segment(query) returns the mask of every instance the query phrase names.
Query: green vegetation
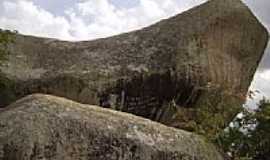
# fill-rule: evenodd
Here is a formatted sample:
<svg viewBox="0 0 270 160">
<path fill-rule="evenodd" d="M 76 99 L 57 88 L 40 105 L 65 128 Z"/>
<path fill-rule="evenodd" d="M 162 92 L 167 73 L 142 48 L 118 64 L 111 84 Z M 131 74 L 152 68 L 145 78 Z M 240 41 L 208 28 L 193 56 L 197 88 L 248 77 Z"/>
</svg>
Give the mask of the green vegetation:
<svg viewBox="0 0 270 160">
<path fill-rule="evenodd" d="M 241 106 L 241 102 L 238 98 L 223 92 L 219 89 L 214 90 L 213 89 L 211 93 L 207 93 L 203 98 L 201 98 L 200 104 L 201 106 L 197 109 L 196 114 L 197 119 L 196 120 L 199 128 L 196 128 L 196 132 L 200 134 L 205 135 L 210 141 L 215 140 L 218 136 L 236 115 L 234 114 L 241 112 L 242 108 Z"/>
<path fill-rule="evenodd" d="M 7 56 L 9 52 L 8 51 L 8 45 L 14 41 L 14 34 L 16 33 L 8 30 L 1 30 L 0 28 L 0 65 L 4 64 L 2 63 L 5 59 L 6 61 Z"/>
<path fill-rule="evenodd" d="M 2 66 L 3 65 L 5 60 L 7 60 L 9 52 L 8 50 L 9 44 L 14 42 L 14 35 L 17 33 L 12 31 L 6 30 L 1 30 L 0 28 L 0 66 Z M 8 78 L 3 75 L 2 70 L 0 70 L 0 89 L 1 91 L 0 96 L 2 100 L 7 101 L 14 98 L 11 93 L 11 92 L 10 88 L 14 86 L 10 83 L 10 82 Z M 5 104 L 5 102 L 1 102 L 4 104 Z M 2 106 L 0 106 L 0 107 L 4 107 Z"/>
<path fill-rule="evenodd" d="M 243 113 L 243 117 L 238 118 L 234 121 L 232 126 L 227 128 L 219 137 L 217 140 L 218 145 L 223 148 L 224 151 L 234 160 L 268 160 L 270 156 L 270 101 L 262 100 L 259 105 L 259 107 L 256 111 L 252 112 L 245 110 Z"/>
<path fill-rule="evenodd" d="M 223 131 L 239 112 L 241 112 L 243 108 L 242 107 L 243 100 L 237 96 L 235 96 L 235 93 L 225 92 L 230 89 L 226 89 L 219 87 L 205 87 L 203 86 L 200 92 L 199 91 L 200 96 L 194 106 L 184 107 L 177 107 L 178 111 L 174 117 L 175 117 L 174 121 L 177 123 L 176 127 L 190 131 L 204 136 L 210 140 L 210 141 L 214 141 L 219 135 Z"/>
</svg>

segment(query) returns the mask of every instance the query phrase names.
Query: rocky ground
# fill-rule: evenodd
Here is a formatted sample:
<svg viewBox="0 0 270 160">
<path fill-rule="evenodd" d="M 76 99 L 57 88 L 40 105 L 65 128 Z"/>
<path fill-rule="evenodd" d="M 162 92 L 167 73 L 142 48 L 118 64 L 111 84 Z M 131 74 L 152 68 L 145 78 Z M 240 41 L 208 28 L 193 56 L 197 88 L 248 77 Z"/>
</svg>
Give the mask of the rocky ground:
<svg viewBox="0 0 270 160">
<path fill-rule="evenodd" d="M 239 0 L 212 0 L 207 3 L 143 29 L 108 38 L 91 41 L 75 42 L 69 42 L 21 35 L 17 34 L 13 43 L 9 45 L 9 58 L 0 68 L 2 72 L 0 96 L 0 106 L 5 108 L 0 111 L 0 160 L 35 159 L 109 159 L 140 159 L 167 160 L 176 159 L 217 160 L 222 158 L 212 145 L 195 134 L 167 127 L 149 120 L 157 121 L 169 126 L 195 132 L 209 138 L 214 138 L 218 132 L 224 129 L 240 110 L 249 86 L 264 51 L 268 38 L 267 31 L 247 7 Z M 88 105 L 94 105 L 119 111 L 112 111 Z M 141 118 L 121 112 L 127 112 L 147 119 Z M 68 99 L 58 98 L 53 96 L 64 97 Z M 54 96 L 42 95 L 49 94 Z"/>
<path fill-rule="evenodd" d="M 132 115 L 106 109 L 96 106 L 84 105 L 62 98 L 47 95 L 35 94 L 24 98 L 16 102 L 9 106 L 0 113 L 0 160 L 14 160 L 47 159 L 58 160 L 62 159 L 67 160 L 148 160 L 222 160 L 221 156 L 214 146 L 210 144 L 203 138 L 194 134 L 168 127 L 155 122 Z"/>
</svg>

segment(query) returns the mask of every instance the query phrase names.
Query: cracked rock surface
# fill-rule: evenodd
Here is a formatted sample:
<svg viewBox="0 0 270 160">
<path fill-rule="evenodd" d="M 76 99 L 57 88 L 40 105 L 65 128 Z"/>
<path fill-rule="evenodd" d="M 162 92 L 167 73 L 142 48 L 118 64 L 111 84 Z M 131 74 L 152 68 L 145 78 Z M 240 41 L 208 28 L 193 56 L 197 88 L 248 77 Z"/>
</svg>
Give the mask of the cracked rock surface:
<svg viewBox="0 0 270 160">
<path fill-rule="evenodd" d="M 168 127 L 152 121 L 129 114 L 106 109 L 100 107 L 80 104 L 70 100 L 53 96 L 39 94 L 35 94 L 26 97 L 12 104 L 0 112 L 0 160 L 38 160 L 42 159 L 51 160 L 223 160 L 222 156 L 219 154 L 213 145 L 205 141 L 205 139 L 192 133 Z"/>
<path fill-rule="evenodd" d="M 44 93 L 64 97 L 81 103 L 90 104 L 127 112 L 172 126 L 192 131 L 197 131 L 205 135 L 214 135 L 225 127 L 238 113 L 256 69 L 262 56 L 268 40 L 268 34 L 266 30 L 248 8 L 239 0 L 212 0 L 206 3 L 168 19 L 162 21 L 143 29 L 107 38 L 91 41 L 73 42 L 19 35 L 16 36 L 15 43 L 10 45 L 10 56 L 6 64 L 1 69 L 9 83 L 4 85 L 4 89 L 0 89 L 0 106 L 5 106 L 26 95 L 34 93 Z"/>
</svg>

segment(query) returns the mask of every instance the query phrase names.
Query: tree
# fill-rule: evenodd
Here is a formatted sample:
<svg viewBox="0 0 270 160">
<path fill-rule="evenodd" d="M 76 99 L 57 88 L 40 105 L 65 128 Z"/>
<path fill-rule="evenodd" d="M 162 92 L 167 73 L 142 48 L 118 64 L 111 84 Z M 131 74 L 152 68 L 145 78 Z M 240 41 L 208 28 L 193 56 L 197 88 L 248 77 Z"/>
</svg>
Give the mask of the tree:
<svg viewBox="0 0 270 160">
<path fill-rule="evenodd" d="M 259 108 L 259 110 L 255 117 L 257 120 L 258 125 L 257 126 L 255 130 L 251 133 L 252 139 L 252 151 L 254 159 L 263 160 L 269 160 L 270 158 L 270 102 L 263 100 Z"/>
<path fill-rule="evenodd" d="M 265 99 L 260 102 L 259 107 L 256 111 L 252 112 L 245 110 L 242 117 L 236 119 L 233 123 L 233 125 L 229 127 L 221 134 L 217 140 L 218 145 L 222 147 L 225 152 L 234 160 L 270 160 L 270 101 L 266 101 Z"/>
</svg>

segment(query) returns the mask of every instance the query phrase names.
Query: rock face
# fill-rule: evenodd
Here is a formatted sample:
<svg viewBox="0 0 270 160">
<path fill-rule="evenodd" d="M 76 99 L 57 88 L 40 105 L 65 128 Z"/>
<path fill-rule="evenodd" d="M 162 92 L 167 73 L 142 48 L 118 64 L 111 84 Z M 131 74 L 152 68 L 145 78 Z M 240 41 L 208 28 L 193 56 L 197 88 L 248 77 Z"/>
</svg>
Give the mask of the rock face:
<svg viewBox="0 0 270 160">
<path fill-rule="evenodd" d="M 82 103 L 91 104 L 128 112 L 173 126 L 190 130 L 196 130 L 203 134 L 213 135 L 231 121 L 244 101 L 243 97 L 246 93 L 262 55 L 268 40 L 268 33 L 251 12 L 240 0 L 212 0 L 207 3 L 143 29 L 104 39 L 100 39 L 92 41 L 74 42 L 59 41 L 59 40 L 17 35 L 15 43 L 10 46 L 10 58 L 2 69 L 8 82 L 0 92 L 0 105 L 4 106 L 19 98 L 32 93 L 45 93 L 65 97 Z"/>
<path fill-rule="evenodd" d="M 84 105 L 62 98 L 51 96 L 38 94 L 26 97 L 14 103 L 0 112 L 0 160 L 36 160 L 40 159 L 61 160 L 84 160 L 88 159 L 99 160 L 191 160 L 222 160 L 222 158 L 213 145 L 209 144 L 201 137 L 190 133 L 165 126 L 155 122 L 128 114 L 101 108 L 94 106 Z"/>
</svg>

